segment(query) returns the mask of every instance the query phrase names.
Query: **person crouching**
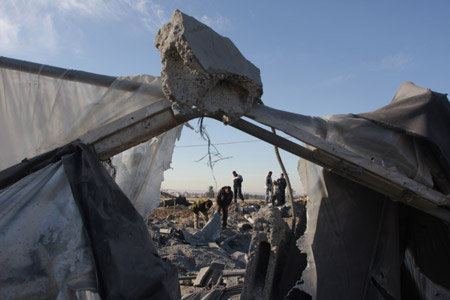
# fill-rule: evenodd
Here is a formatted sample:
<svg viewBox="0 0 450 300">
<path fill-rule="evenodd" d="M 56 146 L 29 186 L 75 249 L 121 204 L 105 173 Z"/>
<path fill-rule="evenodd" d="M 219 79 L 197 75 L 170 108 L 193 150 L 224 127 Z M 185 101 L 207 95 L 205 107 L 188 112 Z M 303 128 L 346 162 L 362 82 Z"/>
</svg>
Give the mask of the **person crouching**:
<svg viewBox="0 0 450 300">
<path fill-rule="evenodd" d="M 200 199 L 195 200 L 193 206 L 192 205 L 192 210 L 194 213 L 194 227 L 199 230 L 198 221 L 199 217 L 199 213 L 201 213 L 205 223 L 209 220 L 208 216 L 208 212 L 209 210 L 212 206 L 212 201 L 208 199 L 204 198 L 200 198 Z"/>
<path fill-rule="evenodd" d="M 222 212 L 222 229 L 226 229 L 227 225 L 228 212 L 228 208 L 231 203 L 233 199 L 233 193 L 230 186 L 225 186 L 223 187 L 222 187 L 217 196 L 216 200 L 217 208 L 216 208 L 219 213 Z"/>
</svg>

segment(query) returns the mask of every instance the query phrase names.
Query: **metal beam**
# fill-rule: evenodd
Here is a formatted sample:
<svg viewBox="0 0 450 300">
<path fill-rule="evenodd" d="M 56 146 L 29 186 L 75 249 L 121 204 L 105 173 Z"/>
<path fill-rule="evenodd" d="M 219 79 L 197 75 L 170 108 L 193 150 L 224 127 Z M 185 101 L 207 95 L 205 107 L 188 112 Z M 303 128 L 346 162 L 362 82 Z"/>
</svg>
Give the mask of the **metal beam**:
<svg viewBox="0 0 450 300">
<path fill-rule="evenodd" d="M 97 130 L 88 133 L 79 139 L 86 144 L 92 145 L 96 153 L 100 160 L 105 160 L 129 148 L 133 147 L 165 132 L 199 116 L 197 113 L 183 114 L 175 114 L 172 109 L 169 101 L 164 99 L 125 116 Z"/>
<path fill-rule="evenodd" d="M 97 85 L 101 86 L 108 87 L 117 79 L 117 77 L 98 74 L 75 70 L 66 69 L 47 65 L 41 64 L 20 60 L 0 56 L 0 68 L 5 68 L 45 76 L 62 79 L 66 80 L 75 81 Z"/>
<path fill-rule="evenodd" d="M 245 132 L 280 148 L 288 152 L 319 165 L 350 180 L 354 181 L 389 197 L 394 201 L 398 201 L 422 211 L 447 222 L 450 222 L 450 212 L 447 207 L 443 207 L 448 203 L 449 196 L 445 195 L 427 187 L 401 174 L 386 170 L 381 166 L 370 169 L 366 167 L 366 164 L 357 164 L 353 161 L 356 155 L 353 152 L 346 157 L 342 150 L 336 151 L 340 147 L 336 145 L 335 149 L 322 148 L 324 144 L 318 145 L 322 149 L 317 148 L 313 149 L 292 142 L 271 132 L 241 119 L 229 125 L 235 128 Z M 359 162 L 364 158 L 358 157 Z"/>
</svg>

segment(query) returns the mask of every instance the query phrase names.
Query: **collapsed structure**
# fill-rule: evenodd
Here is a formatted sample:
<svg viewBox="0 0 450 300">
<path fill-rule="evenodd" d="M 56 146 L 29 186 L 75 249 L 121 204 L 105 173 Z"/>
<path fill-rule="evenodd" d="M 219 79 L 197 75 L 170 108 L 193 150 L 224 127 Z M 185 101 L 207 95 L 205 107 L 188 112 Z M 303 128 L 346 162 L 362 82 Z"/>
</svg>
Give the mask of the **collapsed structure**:
<svg viewBox="0 0 450 300">
<path fill-rule="evenodd" d="M 450 173 L 450 144 L 444 133 L 450 130 L 450 105 L 446 96 L 405 82 L 390 104 L 374 112 L 321 118 L 279 111 L 261 104 L 262 86 L 258 69 L 245 59 L 231 42 L 189 16 L 176 11 L 171 21 L 158 32 L 155 44 L 162 53 L 163 69 L 161 78 L 146 75 L 116 78 L 0 58 L 0 75 L 2 79 L 0 134 L 2 153 L 0 160 L 0 225 L 1 253 L 0 298 L 42 297 L 61 298 L 76 297 L 86 290 L 97 292 L 103 298 L 180 298 L 177 275 L 170 263 L 161 260 L 148 235 L 143 221 L 159 203 L 159 190 L 164 170 L 168 168 L 176 139 L 181 133 L 183 123 L 198 117 L 212 117 L 301 157 L 298 170 L 308 196 L 306 232 L 297 240 L 297 248 L 289 251 L 290 236 L 278 246 L 272 236 L 263 237 L 264 230 L 255 233 L 251 248 L 258 259 L 252 260 L 267 267 L 262 272 L 250 259 L 242 299 L 256 299 L 254 295 L 268 299 L 332 299 L 384 299 L 450 297 L 450 282 L 446 270 L 450 263 L 449 207 Z M 280 289 L 273 281 L 301 252 L 306 255 L 306 268 L 300 273 L 290 272 L 297 283 Z M 289 141 L 242 119 L 242 115 L 283 132 L 302 143 Z M 109 158 L 116 167 L 115 182 L 100 161 Z M 268 288 L 262 295 L 251 291 L 262 286 Z M 285 259 L 275 260 L 281 255 L 276 251 L 285 251 Z"/>
</svg>

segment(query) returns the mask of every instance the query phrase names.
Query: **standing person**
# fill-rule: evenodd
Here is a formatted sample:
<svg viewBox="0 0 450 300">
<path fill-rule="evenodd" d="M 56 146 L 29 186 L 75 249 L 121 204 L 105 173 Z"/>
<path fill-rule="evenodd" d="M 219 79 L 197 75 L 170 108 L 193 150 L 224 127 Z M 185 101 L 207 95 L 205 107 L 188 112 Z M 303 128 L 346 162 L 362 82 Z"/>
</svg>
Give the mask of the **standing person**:
<svg viewBox="0 0 450 300">
<path fill-rule="evenodd" d="M 227 227 L 228 209 L 228 208 L 231 203 L 233 199 L 233 193 L 230 186 L 226 186 L 222 187 L 218 194 L 216 198 L 217 210 L 219 213 L 222 212 L 222 229 L 224 229 Z"/>
<path fill-rule="evenodd" d="M 235 204 L 237 201 L 237 197 L 238 195 L 242 202 L 243 200 L 244 202 L 244 198 L 242 194 L 242 183 L 243 179 L 241 175 L 237 174 L 236 170 L 232 172 L 233 176 L 233 181 L 234 199 Z"/>
<path fill-rule="evenodd" d="M 273 206 L 281 206 L 281 191 L 280 186 L 277 181 L 273 181 L 272 199 L 271 200 Z"/>
<path fill-rule="evenodd" d="M 281 177 L 277 179 L 277 184 L 278 182 L 280 192 L 281 194 L 280 205 L 284 205 L 285 203 L 285 191 L 287 184 L 286 180 L 283 173 L 281 173 L 280 176 Z"/>
<path fill-rule="evenodd" d="M 272 171 L 269 171 L 267 176 L 266 177 L 265 183 L 266 191 L 265 201 L 268 202 L 272 197 L 271 198 L 272 190 L 272 186 L 273 184 L 271 176 L 272 176 Z"/>
<path fill-rule="evenodd" d="M 199 229 L 198 223 L 199 215 L 197 214 L 201 213 L 206 224 L 209 220 L 208 215 L 208 211 L 212 206 L 212 201 L 208 199 L 204 198 L 200 198 L 200 199 L 195 200 L 193 206 L 192 205 L 192 210 L 194 213 L 194 228 Z"/>
</svg>

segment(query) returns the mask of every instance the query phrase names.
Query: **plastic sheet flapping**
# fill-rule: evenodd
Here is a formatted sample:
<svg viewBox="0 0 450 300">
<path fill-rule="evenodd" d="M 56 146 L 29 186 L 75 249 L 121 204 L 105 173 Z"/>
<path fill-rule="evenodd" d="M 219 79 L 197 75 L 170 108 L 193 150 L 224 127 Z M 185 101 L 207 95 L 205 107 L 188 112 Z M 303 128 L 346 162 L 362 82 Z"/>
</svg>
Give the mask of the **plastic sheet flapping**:
<svg viewBox="0 0 450 300">
<path fill-rule="evenodd" d="M 170 166 L 172 156 L 175 144 L 175 140 L 180 137 L 182 130 L 182 126 L 179 126 L 159 136 L 115 156 L 112 160 L 117 172 L 116 181 L 123 191 L 134 205 L 143 218 L 147 218 L 160 203 L 160 187 L 164 178 L 163 174 Z"/>
<path fill-rule="evenodd" d="M 97 283 L 93 256 L 90 243 L 83 228 L 83 222 L 63 168 L 61 161 L 47 166 L 43 169 L 0 191 L 0 239 L 1 243 L 0 262 L 2 269 L 0 273 L 0 299 L 27 299 L 36 298 L 71 299 L 72 292 L 79 290 L 92 290 L 96 291 Z"/>
<path fill-rule="evenodd" d="M 165 100 L 160 85 L 160 78 L 146 75 L 119 77 L 108 87 L 68 80 L 62 74 L 61 78 L 56 78 L 4 68 L 0 68 L 0 136 L 0 171 L 15 164 L 26 158 L 30 158 L 71 142 L 90 131 L 95 130 L 117 119 L 155 102 Z M 112 160 L 117 168 L 117 182 L 135 205 L 143 217 L 147 217 L 158 204 L 160 186 L 163 179 L 163 173 L 169 166 L 175 140 L 181 133 L 181 126 L 133 149 L 129 149 Z M 127 90 L 126 86 L 134 86 Z"/>
</svg>

